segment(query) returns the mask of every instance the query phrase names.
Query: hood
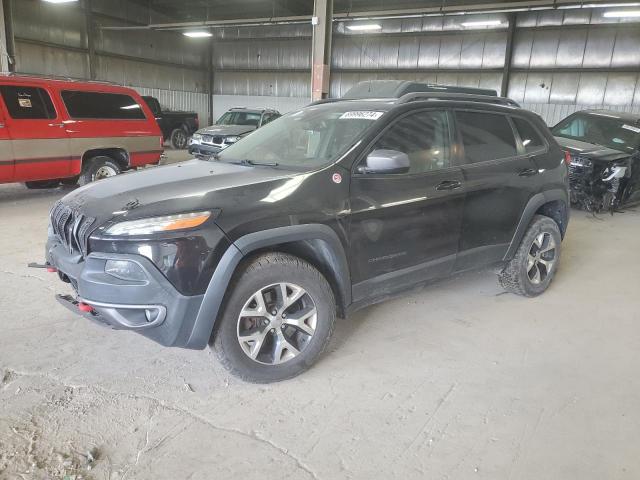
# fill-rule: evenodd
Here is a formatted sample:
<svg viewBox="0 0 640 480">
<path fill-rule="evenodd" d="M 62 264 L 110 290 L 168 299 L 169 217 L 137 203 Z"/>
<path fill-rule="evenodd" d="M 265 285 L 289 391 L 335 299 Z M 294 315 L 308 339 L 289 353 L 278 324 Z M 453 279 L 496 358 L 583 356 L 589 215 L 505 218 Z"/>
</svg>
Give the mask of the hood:
<svg viewBox="0 0 640 480">
<path fill-rule="evenodd" d="M 116 217 L 121 221 L 131 219 L 197 211 L 222 209 L 226 205 L 232 206 L 238 199 L 238 195 L 249 190 L 258 192 L 262 190 L 269 191 L 273 183 L 291 176 L 294 172 L 264 167 L 253 167 L 194 159 L 186 162 L 161 167 L 151 168 L 98 181 L 77 189 L 64 197 L 62 201 L 85 215 L 96 218 L 95 226 L 99 226 Z"/>
<path fill-rule="evenodd" d="M 592 160 L 609 161 L 614 161 L 630 157 L 629 153 L 613 149 L 603 146 L 563 137 L 554 137 L 563 149 L 568 151 L 573 154 L 588 158 Z"/>
<path fill-rule="evenodd" d="M 197 133 L 202 134 L 214 135 L 235 136 L 244 134 L 252 131 L 256 129 L 256 126 L 248 125 L 214 125 L 204 128 L 200 129 Z"/>
</svg>

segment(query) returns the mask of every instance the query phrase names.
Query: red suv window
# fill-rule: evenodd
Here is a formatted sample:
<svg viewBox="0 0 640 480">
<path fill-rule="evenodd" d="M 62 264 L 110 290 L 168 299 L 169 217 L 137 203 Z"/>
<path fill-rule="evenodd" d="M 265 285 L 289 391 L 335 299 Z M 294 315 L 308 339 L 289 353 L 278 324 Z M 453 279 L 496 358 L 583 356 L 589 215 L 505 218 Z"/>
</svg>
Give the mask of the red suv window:
<svg viewBox="0 0 640 480">
<path fill-rule="evenodd" d="M 1 94 L 10 116 L 14 119 L 51 119 L 56 118 L 56 113 L 53 104 L 49 95 L 44 89 L 35 87 L 10 85 L 1 85 L 0 90 Z"/>
<path fill-rule="evenodd" d="M 130 96 L 123 94 L 107 93 L 84 91 L 72 91 L 68 90 L 62 92 L 61 95 L 70 116 L 76 119 L 110 119 L 131 120 L 144 119 L 146 118 L 140 105 Z"/>
</svg>

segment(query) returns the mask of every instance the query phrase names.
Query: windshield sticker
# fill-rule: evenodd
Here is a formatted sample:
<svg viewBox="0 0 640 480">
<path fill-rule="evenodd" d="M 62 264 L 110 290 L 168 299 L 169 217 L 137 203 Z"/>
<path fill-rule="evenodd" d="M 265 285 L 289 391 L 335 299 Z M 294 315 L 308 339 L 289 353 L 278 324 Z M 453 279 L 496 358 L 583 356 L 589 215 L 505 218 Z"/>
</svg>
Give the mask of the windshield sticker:
<svg viewBox="0 0 640 480">
<path fill-rule="evenodd" d="M 636 133 L 640 133 L 640 128 L 625 124 L 624 125 L 623 123 L 622 128 L 625 129 L 632 131 Z"/>
<path fill-rule="evenodd" d="M 350 111 L 342 114 L 338 119 L 356 119 L 377 120 L 382 116 L 384 112 L 374 111 Z"/>
</svg>

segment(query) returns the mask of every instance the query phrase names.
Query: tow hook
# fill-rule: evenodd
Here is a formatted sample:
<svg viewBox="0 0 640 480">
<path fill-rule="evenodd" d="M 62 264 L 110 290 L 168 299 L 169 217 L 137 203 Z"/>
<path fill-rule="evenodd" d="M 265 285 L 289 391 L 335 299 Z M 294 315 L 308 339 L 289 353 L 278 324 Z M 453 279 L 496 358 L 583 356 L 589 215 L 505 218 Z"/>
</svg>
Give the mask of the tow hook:
<svg viewBox="0 0 640 480">
<path fill-rule="evenodd" d="M 28 263 L 28 267 L 31 268 L 45 269 L 48 271 L 46 272 L 54 273 L 58 272 L 58 269 L 47 263 L 43 264 L 39 264 L 34 262 Z"/>
</svg>

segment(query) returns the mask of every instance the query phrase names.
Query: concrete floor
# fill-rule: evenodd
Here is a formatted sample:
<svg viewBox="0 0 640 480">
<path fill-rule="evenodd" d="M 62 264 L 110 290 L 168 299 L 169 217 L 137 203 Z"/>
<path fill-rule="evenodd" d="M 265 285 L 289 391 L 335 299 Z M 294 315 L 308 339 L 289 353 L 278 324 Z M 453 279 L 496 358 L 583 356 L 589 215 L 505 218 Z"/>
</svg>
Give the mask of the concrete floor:
<svg viewBox="0 0 640 480">
<path fill-rule="evenodd" d="M 502 293 L 492 272 L 475 272 L 447 280 L 401 298 L 368 308 L 339 324 L 330 350 L 312 370 L 294 380 L 267 386 L 245 384 L 226 374 L 209 351 L 167 350 L 135 334 L 105 330 L 67 312 L 53 299 L 53 293 L 68 291 L 55 275 L 26 268 L 28 261 L 42 261 L 48 209 L 64 190 L 29 191 L 19 184 L 0 186 L 0 304 L 3 312 L 0 339 L 0 478 L 58 478 L 74 474 L 97 479 L 274 479 L 390 479 L 640 479 L 640 289 L 640 214 L 632 211 L 596 219 L 574 210 L 558 275 L 548 292 L 533 300 Z M 89 450 L 97 460 L 87 461 Z"/>
</svg>

